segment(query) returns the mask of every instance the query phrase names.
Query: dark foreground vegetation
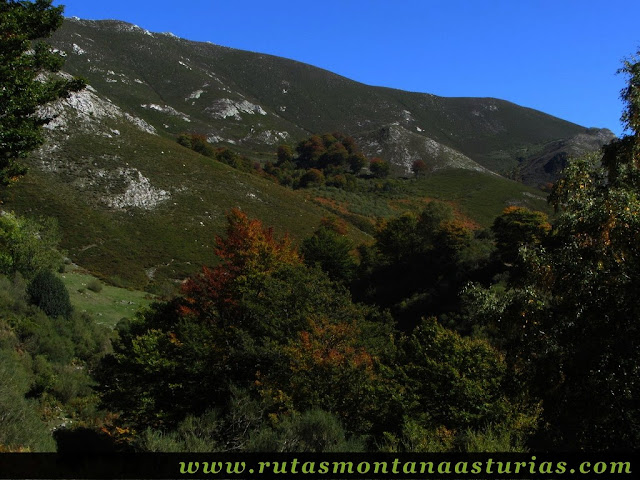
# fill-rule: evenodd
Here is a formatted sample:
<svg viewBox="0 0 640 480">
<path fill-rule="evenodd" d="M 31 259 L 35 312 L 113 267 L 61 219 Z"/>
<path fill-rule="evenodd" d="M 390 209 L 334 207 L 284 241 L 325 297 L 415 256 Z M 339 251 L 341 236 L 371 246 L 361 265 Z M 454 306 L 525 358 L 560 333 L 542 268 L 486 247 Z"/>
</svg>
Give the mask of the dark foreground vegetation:
<svg viewBox="0 0 640 480">
<path fill-rule="evenodd" d="M 551 221 L 543 214 L 518 207 L 507 208 L 486 231 L 460 220 L 448 204 L 432 201 L 422 211 L 378 223 L 373 244 L 355 246 L 348 238 L 345 223 L 328 217 L 297 249 L 288 237 L 278 238 L 268 226 L 236 209 L 228 212 L 226 233 L 215 241 L 218 263 L 185 281 L 178 296 L 156 303 L 110 332 L 71 308 L 66 290 L 56 273 L 64 269 L 54 225 L 48 220 L 34 221 L 3 212 L 0 220 L 0 451 L 26 451 L 89 448 L 154 451 L 517 451 L 528 449 L 589 450 L 631 450 L 639 448 L 640 342 L 637 284 L 640 279 L 640 63 L 630 60 L 621 70 L 630 80 L 622 95 L 627 105 L 623 117 L 630 134 L 606 147 L 602 155 L 572 161 L 549 198 L 557 213 Z M 46 2 L 0 2 L 1 24 L 19 29 L 24 14 L 33 22 L 61 15 Z M 2 152 L 3 188 L 22 174 L 14 147 Z M 38 124 L 17 127 L 5 116 L 0 118 L 0 134 L 7 145 Z M 310 171 L 324 165 L 320 157 L 300 163 Z M 15 55 L 24 56 L 31 39 L 27 37 Z M 358 167 L 346 161 L 342 171 L 353 175 Z M 3 69 L 2 84 L 18 81 Z"/>
</svg>

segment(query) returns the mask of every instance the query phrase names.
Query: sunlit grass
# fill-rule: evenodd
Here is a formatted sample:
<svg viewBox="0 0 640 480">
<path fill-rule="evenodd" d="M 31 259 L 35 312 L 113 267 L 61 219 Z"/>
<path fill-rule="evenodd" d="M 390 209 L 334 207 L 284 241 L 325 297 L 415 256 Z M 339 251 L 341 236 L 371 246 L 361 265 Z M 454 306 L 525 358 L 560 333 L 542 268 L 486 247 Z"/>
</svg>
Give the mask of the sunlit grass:
<svg viewBox="0 0 640 480">
<path fill-rule="evenodd" d="M 78 312 L 85 312 L 92 316 L 96 322 L 113 328 L 121 319 L 133 317 L 138 310 L 147 306 L 153 301 L 153 297 L 145 292 L 116 287 L 104 284 L 98 293 L 88 288 L 91 282 L 99 281 L 94 277 L 79 270 L 74 270 L 60 274 L 69 292 L 72 305 Z"/>
</svg>

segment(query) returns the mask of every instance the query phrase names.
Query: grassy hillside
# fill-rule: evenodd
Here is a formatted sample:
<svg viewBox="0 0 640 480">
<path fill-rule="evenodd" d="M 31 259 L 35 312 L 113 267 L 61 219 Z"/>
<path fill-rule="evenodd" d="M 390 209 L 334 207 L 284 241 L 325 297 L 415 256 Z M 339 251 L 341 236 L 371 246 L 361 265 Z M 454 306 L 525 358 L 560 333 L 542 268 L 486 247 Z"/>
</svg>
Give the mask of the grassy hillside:
<svg viewBox="0 0 640 480">
<path fill-rule="evenodd" d="M 439 200 L 451 204 L 459 215 L 465 218 L 477 228 L 489 227 L 506 206 L 516 205 L 550 213 L 545 194 L 538 190 L 489 173 L 455 169 L 446 169 L 420 179 L 394 179 L 373 183 L 371 192 L 350 192 L 330 187 L 317 188 L 309 191 L 309 196 L 318 204 L 328 209 L 333 213 L 346 219 L 366 231 L 373 232 L 376 218 L 387 218 L 400 215 L 408 211 L 419 212 L 428 201 Z"/>
<path fill-rule="evenodd" d="M 120 133 L 115 139 L 86 132 L 73 135 L 65 142 L 56 143 L 55 160 L 48 155 L 51 144 L 37 157 L 31 160 L 29 174 L 5 194 L 4 207 L 27 215 L 56 217 L 63 233 L 62 245 L 74 262 L 117 284 L 142 288 L 150 282 L 161 283 L 167 279 L 181 279 L 198 269 L 200 265 L 214 262 L 213 246 L 216 234 L 221 234 L 225 226 L 225 213 L 235 206 L 275 227 L 279 235 L 289 232 L 297 238 L 309 235 L 327 212 L 297 193 L 255 176 L 238 171 L 179 146 L 175 141 L 144 133 L 132 126 L 117 124 Z M 364 234 L 353 232 L 356 238 L 362 239 Z"/>
<path fill-rule="evenodd" d="M 148 293 L 134 290 L 125 289 L 109 285 L 105 285 L 95 277 L 78 269 L 74 269 L 60 274 L 69 292 L 71 302 L 76 311 L 85 312 L 91 315 L 97 323 L 112 328 L 123 318 L 132 318 L 138 310 L 149 305 L 153 299 Z"/>
</svg>

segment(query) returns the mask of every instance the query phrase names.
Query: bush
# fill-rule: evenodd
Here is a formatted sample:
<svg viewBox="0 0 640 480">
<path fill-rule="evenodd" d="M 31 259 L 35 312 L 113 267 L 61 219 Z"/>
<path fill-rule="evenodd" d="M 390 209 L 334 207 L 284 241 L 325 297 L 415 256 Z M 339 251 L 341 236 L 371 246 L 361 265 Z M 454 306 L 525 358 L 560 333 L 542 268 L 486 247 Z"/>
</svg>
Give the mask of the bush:
<svg viewBox="0 0 640 480">
<path fill-rule="evenodd" d="M 57 270 L 62 262 L 62 255 L 56 250 L 60 237 L 58 227 L 54 219 L 42 219 L 38 221 L 16 216 L 10 213 L 4 212 L 0 215 L 0 273 L 11 276 L 18 272 L 26 278 L 31 279 L 41 270 Z"/>
<path fill-rule="evenodd" d="M 324 175 L 321 170 L 315 169 L 316 168 L 311 168 L 301 177 L 300 182 L 300 187 L 305 188 L 313 186 L 319 186 L 323 184 L 325 180 Z"/>
<path fill-rule="evenodd" d="M 88 283 L 87 288 L 88 289 L 96 293 L 100 293 L 103 287 L 102 283 L 97 279 L 93 279 Z"/>
<path fill-rule="evenodd" d="M 364 451 L 364 442 L 359 438 L 348 438 L 346 432 L 339 419 L 334 415 L 323 410 L 313 409 L 291 417 L 284 418 L 275 428 L 270 426 L 264 427 L 255 434 L 250 437 L 247 450 L 251 451 L 272 452 L 355 452 Z"/>
<path fill-rule="evenodd" d="M 64 284 L 61 279 L 51 272 L 47 270 L 43 270 L 37 274 L 29 284 L 27 288 L 27 293 L 32 304 L 37 306 L 45 312 L 50 317 L 56 317 L 61 316 L 69 319 L 72 312 L 72 307 L 70 301 L 69 294 Z"/>
<path fill-rule="evenodd" d="M 28 391 L 33 379 L 31 375 L 20 361 L 18 356 L 15 352 L 0 350 L 0 400 L 1 424 L 0 433 L 0 451 L 22 451 L 26 449 L 31 451 L 42 452 L 46 451 L 51 452 L 55 451 L 55 444 L 46 424 L 40 420 L 35 402 L 25 399 L 25 395 Z"/>
<path fill-rule="evenodd" d="M 379 158 L 373 158 L 370 163 L 369 167 L 372 175 L 377 178 L 384 178 L 389 175 L 390 167 L 389 163 Z"/>
</svg>

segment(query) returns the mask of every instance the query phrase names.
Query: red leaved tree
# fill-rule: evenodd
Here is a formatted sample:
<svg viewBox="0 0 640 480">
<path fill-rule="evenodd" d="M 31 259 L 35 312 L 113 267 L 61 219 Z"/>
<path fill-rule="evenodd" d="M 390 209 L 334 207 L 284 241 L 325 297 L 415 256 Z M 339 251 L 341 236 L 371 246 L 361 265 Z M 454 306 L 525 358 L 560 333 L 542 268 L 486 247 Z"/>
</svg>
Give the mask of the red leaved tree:
<svg viewBox="0 0 640 480">
<path fill-rule="evenodd" d="M 236 208 L 227 215 L 226 237 L 217 236 L 215 252 L 222 262 L 213 268 L 205 267 L 200 275 L 191 278 L 184 283 L 182 290 L 185 300 L 181 310 L 181 314 L 194 316 L 212 321 L 233 309 L 235 304 L 234 295 L 235 288 L 238 284 L 251 277 L 266 275 L 283 265 L 293 265 L 302 263 L 288 236 L 278 241 L 274 236 L 273 229 L 265 227 L 258 219 L 249 219 L 245 213 Z"/>
</svg>

